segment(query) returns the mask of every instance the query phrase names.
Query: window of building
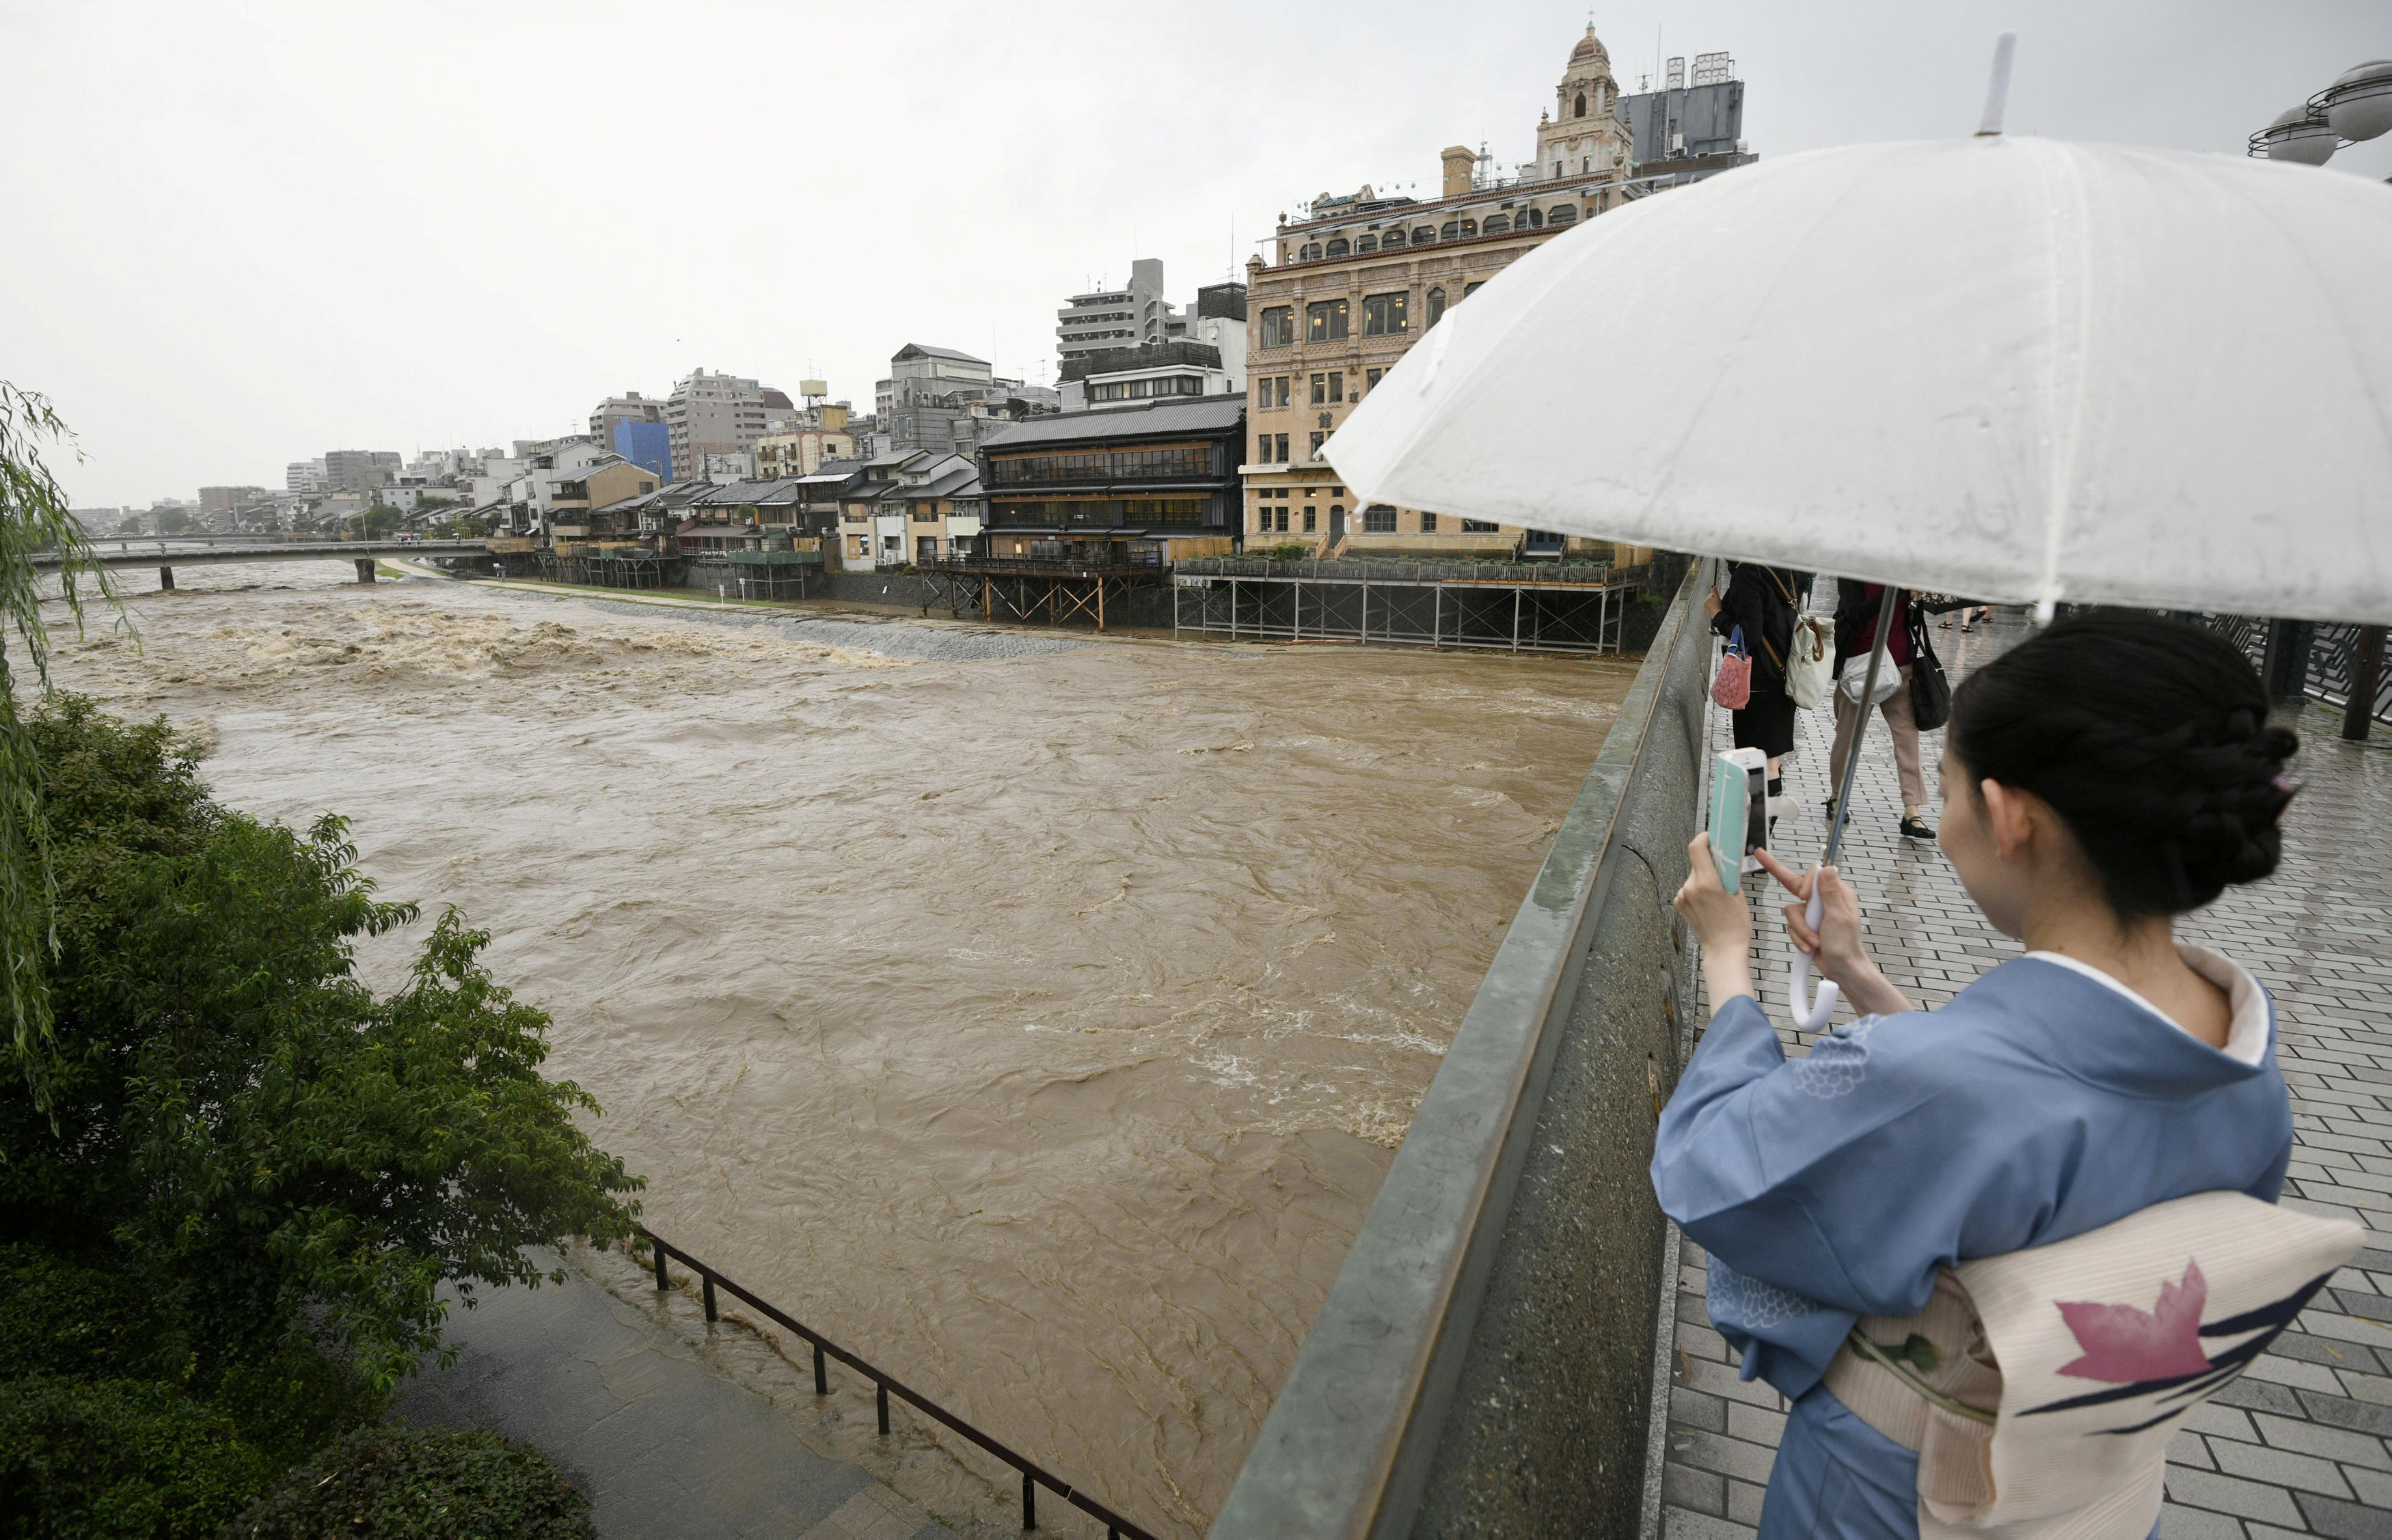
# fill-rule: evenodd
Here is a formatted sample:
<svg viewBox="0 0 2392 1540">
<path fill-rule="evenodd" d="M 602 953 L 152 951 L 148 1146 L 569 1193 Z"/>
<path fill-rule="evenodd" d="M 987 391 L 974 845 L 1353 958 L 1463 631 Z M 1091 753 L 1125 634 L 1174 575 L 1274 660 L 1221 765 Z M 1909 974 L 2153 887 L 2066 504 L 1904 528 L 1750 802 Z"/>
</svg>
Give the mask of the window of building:
<svg viewBox="0 0 2392 1540">
<path fill-rule="evenodd" d="M 1586 94 L 1582 91 L 1576 96 L 1575 102 L 1574 116 L 1578 118 L 1586 117 L 1587 104 Z"/>
<path fill-rule="evenodd" d="M 1374 252 L 1378 249 L 1378 237 L 1367 234 L 1357 239 L 1355 244 L 1356 253 L 1367 253 Z"/>
<path fill-rule="evenodd" d="M 1592 165 L 1592 157 L 1584 157 L 1582 161 L 1581 173 L 1591 173 Z"/>
<path fill-rule="evenodd" d="M 1410 237 L 1411 244 L 1418 245 L 1432 243 L 1437 239 L 1436 229 L 1424 226 L 1413 230 Z"/>
<path fill-rule="evenodd" d="M 1331 371 L 1329 375 L 1329 401 L 1332 404 L 1342 404 L 1346 398 L 1345 390 L 1346 375 L 1344 371 Z"/>
<path fill-rule="evenodd" d="M 1462 229 L 1461 224 L 1457 221 L 1448 220 L 1439 227 L 1438 239 L 1450 240 L 1460 238 Z"/>
<path fill-rule="evenodd" d="M 1384 371 L 1381 369 L 1373 368 L 1365 370 L 1365 390 L 1375 389 L 1381 381 Z"/>
<path fill-rule="evenodd" d="M 1467 298 L 1484 285 L 1484 280 L 1477 280 L 1465 283 L 1463 291 L 1463 298 Z"/>
<path fill-rule="evenodd" d="M 1326 243 L 1325 253 L 1327 257 L 1333 258 L 1346 256 L 1351 252 L 1351 246 L 1346 239 L 1341 237 L 1332 239 Z"/>
<path fill-rule="evenodd" d="M 1419 515 L 1420 530 L 1422 534 L 1434 534 L 1437 532 L 1437 514 L 1424 511 Z"/>
<path fill-rule="evenodd" d="M 936 537 L 917 537 L 916 543 L 916 559 L 920 561 L 930 561 L 936 559 L 938 550 L 938 541 Z"/>
<path fill-rule="evenodd" d="M 1307 507 L 1303 511 L 1302 527 L 1303 533 L 1311 534 L 1316 532 L 1316 513 L 1314 509 Z"/>
<path fill-rule="evenodd" d="M 1263 309 L 1260 313 L 1260 347 L 1292 346 L 1294 337 L 1292 306 L 1278 306 Z"/>
<path fill-rule="evenodd" d="M 1277 407 L 1285 408 L 1290 406 L 1292 401 L 1291 389 L 1291 376 L 1277 377 Z"/>
<path fill-rule="evenodd" d="M 1364 532 L 1373 534 L 1394 534 L 1397 528 L 1396 510 L 1392 506 L 1374 504 L 1366 507 L 1363 511 Z"/>
<path fill-rule="evenodd" d="M 1310 400 L 1313 405 L 1322 405 L 1327 401 L 1327 375 L 1323 373 L 1315 373 L 1310 378 Z"/>
<path fill-rule="evenodd" d="M 1526 212 L 1522 217 L 1528 228 L 1541 228 L 1544 223 L 1542 212 L 1532 208 Z"/>
<path fill-rule="evenodd" d="M 1276 517 L 1276 533 L 1287 533 L 1289 529 L 1289 514 L 1287 510 L 1281 509 L 1277 511 Z"/>
<path fill-rule="evenodd" d="M 1320 451 L 1328 434 L 1321 432 L 1315 432 L 1310 434 L 1309 458 L 1316 460 L 1320 459 Z"/>
<path fill-rule="evenodd" d="M 1322 254 L 1322 248 L 1319 242 L 1305 244 L 1299 251 L 1299 260 L 1308 261 L 1319 260 Z"/>
<path fill-rule="evenodd" d="M 1274 490 L 1270 495 L 1280 500 L 1285 500 L 1289 495 L 1289 489 L 1283 486 Z"/>
<path fill-rule="evenodd" d="M 1547 214 L 1548 223 L 1556 226 L 1565 225 L 1574 222 L 1578 216 L 1574 206 L 1565 204 L 1553 208 Z"/>
<path fill-rule="evenodd" d="M 1440 320 L 1445 311 L 1447 301 L 1446 292 L 1442 287 L 1433 287 L 1428 291 L 1425 306 L 1426 315 L 1425 327 L 1432 328 Z"/>
<path fill-rule="evenodd" d="M 1510 218 L 1505 215 L 1498 214 L 1488 218 L 1483 226 L 1483 234 L 1493 235 L 1509 233 L 1511 226 Z"/>
<path fill-rule="evenodd" d="M 1349 301 L 1341 299 L 1314 303 L 1307 306 L 1307 340 L 1312 343 L 1344 340 L 1349 335 Z"/>
<path fill-rule="evenodd" d="M 1366 296 L 1363 301 L 1364 336 L 1401 335 L 1406 330 L 1407 293 L 1396 292 Z"/>
<path fill-rule="evenodd" d="M 1254 384 L 1254 399 L 1257 409 L 1266 409 L 1271 408 L 1273 391 L 1271 378 L 1257 376 Z"/>
<path fill-rule="evenodd" d="M 1491 534 L 1499 532 L 1499 526 L 1496 523 L 1464 518 L 1461 522 L 1461 532 L 1466 534 Z"/>
<path fill-rule="evenodd" d="M 1461 223 L 1461 233 L 1462 238 L 1467 239 L 1476 236 L 1479 232 L 1476 221 L 1471 218 L 1464 218 Z"/>
<path fill-rule="evenodd" d="M 1556 162 L 1553 163 L 1553 176 L 1559 179 L 1563 175 L 1563 162 Z"/>
<path fill-rule="evenodd" d="M 1283 434 L 1275 435 L 1276 459 L 1280 462 L 1286 462 L 1289 459 L 1289 435 Z"/>
</svg>

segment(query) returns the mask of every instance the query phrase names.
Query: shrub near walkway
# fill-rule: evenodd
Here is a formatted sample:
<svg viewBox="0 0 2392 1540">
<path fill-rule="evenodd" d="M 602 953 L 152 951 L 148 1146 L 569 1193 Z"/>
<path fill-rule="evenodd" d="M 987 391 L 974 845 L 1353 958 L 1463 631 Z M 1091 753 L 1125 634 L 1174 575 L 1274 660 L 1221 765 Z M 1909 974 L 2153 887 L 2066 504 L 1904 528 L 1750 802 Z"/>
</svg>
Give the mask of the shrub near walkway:
<svg viewBox="0 0 2392 1540">
<path fill-rule="evenodd" d="M 374 1415 L 440 1335 L 439 1290 L 539 1281 L 523 1248 L 627 1237 L 638 1183 L 575 1124 L 599 1108 L 579 1088 L 541 1076 L 548 1018 L 495 984 L 478 960 L 488 941 L 451 909 L 434 925 L 405 988 L 378 1000 L 352 977 L 352 942 L 414 921 L 415 906 L 378 899 L 333 816 L 303 834 L 219 807 L 198 778 L 196 751 L 161 723 L 124 724 L 74 697 L 58 697 L 32 719 L 55 892 L 50 1036 L 23 1043 L 0 1080 L 0 1534 L 210 1534 L 242 1510 L 275 1476 Z"/>
</svg>

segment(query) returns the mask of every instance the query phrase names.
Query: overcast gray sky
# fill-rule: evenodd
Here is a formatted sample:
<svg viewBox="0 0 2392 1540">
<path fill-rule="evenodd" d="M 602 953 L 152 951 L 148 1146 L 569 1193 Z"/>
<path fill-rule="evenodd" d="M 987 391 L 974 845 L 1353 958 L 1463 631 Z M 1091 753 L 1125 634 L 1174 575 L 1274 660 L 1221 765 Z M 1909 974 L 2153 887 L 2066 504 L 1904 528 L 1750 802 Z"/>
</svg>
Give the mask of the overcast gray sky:
<svg viewBox="0 0 2392 1540">
<path fill-rule="evenodd" d="M 51 395 L 79 434 L 84 462 L 61 468 L 78 505 L 143 504 L 214 483 L 282 485 L 284 463 L 335 448 L 475 446 L 579 430 L 599 397 L 630 389 L 660 395 L 694 366 L 755 375 L 788 390 L 812 372 L 864 408 L 892 351 L 916 340 L 990 356 L 1003 372 L 1052 378 L 1054 310 L 1063 296 L 1143 255 L 1164 258 L 1174 299 L 1232 271 L 1278 214 L 1320 190 L 1433 182 L 1441 146 L 1486 140 L 1502 162 L 1519 161 L 1588 12 L 1581 6 L 1479 0 L 1462 27 L 1450 4 L 869 5 L 689 3 L 150 4 L 0 0 L 1 376 Z M 2013 131 L 2241 153 L 2244 135 L 2361 59 L 2392 57 L 2388 0 L 1622 0 L 1594 13 L 1626 89 L 1662 55 L 1730 50 L 1748 86 L 1747 136 L 1764 156 L 1853 141 L 1963 134 L 1974 127 L 1994 33 L 2020 30 Z M 2334 167 L 2392 175 L 2391 136 L 2337 156 Z"/>
</svg>

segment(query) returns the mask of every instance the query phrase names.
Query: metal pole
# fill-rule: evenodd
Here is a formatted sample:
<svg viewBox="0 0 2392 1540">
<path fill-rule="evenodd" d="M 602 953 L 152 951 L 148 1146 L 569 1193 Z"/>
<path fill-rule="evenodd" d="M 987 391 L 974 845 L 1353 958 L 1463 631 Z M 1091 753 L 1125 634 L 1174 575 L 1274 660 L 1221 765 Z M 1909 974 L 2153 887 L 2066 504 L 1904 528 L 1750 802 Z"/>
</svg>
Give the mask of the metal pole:
<svg viewBox="0 0 2392 1540">
<path fill-rule="evenodd" d="M 828 1391 L 826 1378 L 826 1359 L 825 1352 L 820 1343 L 814 1343 L 812 1354 L 815 1391 L 816 1395 L 826 1395 Z"/>
<path fill-rule="evenodd" d="M 1036 1530 L 1035 1508 L 1035 1484 L 1032 1476 L 1025 1470 L 1022 1474 L 1022 1528 L 1025 1532 Z"/>
<path fill-rule="evenodd" d="M 665 1252 L 661 1244 L 652 1242 L 656 1289 L 659 1291 L 668 1290 L 671 1287 L 668 1276 Z"/>
<path fill-rule="evenodd" d="M 1440 582 L 1433 590 L 1434 597 L 1432 643 L 1434 647 L 1441 648 L 1441 613 L 1443 587 Z"/>
<path fill-rule="evenodd" d="M 1876 633 L 1864 682 L 1861 703 L 1836 800 L 1835 815 L 1820 863 L 1831 864 L 1835 861 L 1849 810 L 1850 795 L 1856 777 L 1857 765 L 1871 710 L 1877 709 L 1872 699 L 1881 666 L 1887 658 L 1892 620 L 1899 589 L 1889 584 L 1885 589 L 1876 626 Z"/>
<path fill-rule="evenodd" d="M 2382 675 L 2386 632 L 2385 626 L 2360 627 L 2354 644 L 2349 691 L 2341 735 L 2344 740 L 2362 742 L 2368 738 L 2376 697 Z"/>
<path fill-rule="evenodd" d="M 888 1387 L 883 1381 L 877 1386 L 878 1432 L 885 1437 L 890 1430 Z"/>
<path fill-rule="evenodd" d="M 706 1320 L 710 1324 L 719 1320 L 715 1277 L 711 1274 L 702 1275 L 704 1312 Z"/>
<path fill-rule="evenodd" d="M 1516 653 L 1519 648 L 1519 626 L 1522 594 L 1522 589 L 1514 586 L 1514 612 L 1512 633 L 1511 649 Z"/>
<path fill-rule="evenodd" d="M 1368 641 L 1368 612 L 1370 593 L 1370 589 L 1367 579 L 1361 586 L 1360 641 L 1366 645 Z"/>
</svg>

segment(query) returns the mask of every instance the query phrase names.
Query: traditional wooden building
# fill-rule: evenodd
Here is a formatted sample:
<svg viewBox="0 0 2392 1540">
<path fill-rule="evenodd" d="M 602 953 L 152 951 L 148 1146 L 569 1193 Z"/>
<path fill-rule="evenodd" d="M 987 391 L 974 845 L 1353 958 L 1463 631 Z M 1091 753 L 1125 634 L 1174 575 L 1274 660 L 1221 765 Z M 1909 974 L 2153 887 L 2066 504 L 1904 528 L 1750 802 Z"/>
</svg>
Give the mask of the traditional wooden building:
<svg viewBox="0 0 2392 1540">
<path fill-rule="evenodd" d="M 1240 526 L 1240 462 L 1246 413 L 1242 395 L 1161 401 L 1142 407 L 1036 417 L 998 432 L 981 445 L 979 479 L 988 503 L 982 553 L 994 558 L 1167 562 L 1232 551 Z"/>
</svg>

